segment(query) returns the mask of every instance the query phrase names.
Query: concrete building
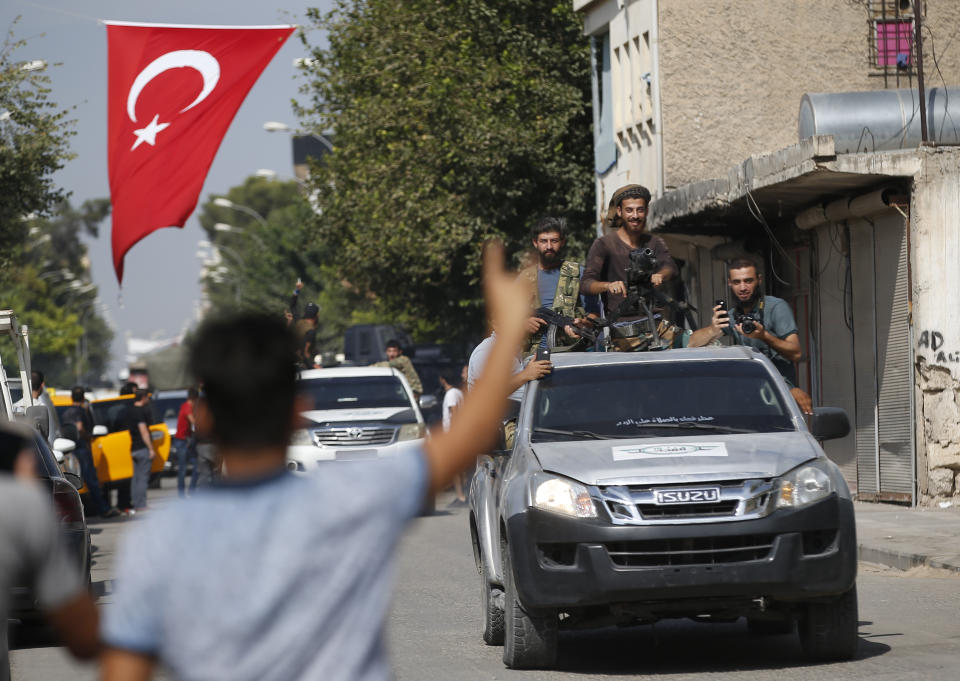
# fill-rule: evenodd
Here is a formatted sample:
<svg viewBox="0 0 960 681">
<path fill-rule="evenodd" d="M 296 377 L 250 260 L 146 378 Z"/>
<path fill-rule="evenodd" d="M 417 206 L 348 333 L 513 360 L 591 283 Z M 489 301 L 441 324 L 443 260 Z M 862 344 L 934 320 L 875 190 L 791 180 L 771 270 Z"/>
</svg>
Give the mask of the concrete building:
<svg viewBox="0 0 960 681">
<path fill-rule="evenodd" d="M 594 92 L 598 222 L 615 188 L 634 181 L 649 186 L 655 197 L 648 225 L 667 241 L 679 265 L 689 301 L 700 310 L 704 325 L 715 298 L 728 298 L 725 262 L 744 252 L 763 262 L 765 292 L 787 299 L 797 318 L 804 355 L 798 366 L 799 383 L 819 405 L 843 407 L 851 417 L 852 434 L 825 447 L 860 499 L 921 503 L 960 502 L 960 271 L 960 146 L 960 119 L 960 91 L 948 87 L 960 83 L 960 53 L 948 47 L 960 24 L 960 1 L 928 0 L 921 11 L 930 139 L 941 144 L 920 146 L 915 50 L 912 38 L 914 3 L 909 0 L 806 0 L 800 3 L 783 0 L 574 0 L 592 40 L 596 76 Z M 805 93 L 849 93 L 839 96 L 806 98 L 807 111 L 797 118 Z"/>
<path fill-rule="evenodd" d="M 914 88 L 916 84 L 916 55 L 913 44 L 914 0 L 588 0 L 573 0 L 574 8 L 582 13 L 585 34 L 591 37 L 594 67 L 595 162 L 597 177 L 597 222 L 615 188 L 634 181 L 650 188 L 655 197 L 669 189 L 717 175 L 751 154 L 783 148 L 796 141 L 797 110 L 805 93 Z M 960 83 L 960 50 L 950 45 L 960 25 L 960 3 L 955 0 L 924 0 L 922 11 L 926 87 Z"/>
</svg>

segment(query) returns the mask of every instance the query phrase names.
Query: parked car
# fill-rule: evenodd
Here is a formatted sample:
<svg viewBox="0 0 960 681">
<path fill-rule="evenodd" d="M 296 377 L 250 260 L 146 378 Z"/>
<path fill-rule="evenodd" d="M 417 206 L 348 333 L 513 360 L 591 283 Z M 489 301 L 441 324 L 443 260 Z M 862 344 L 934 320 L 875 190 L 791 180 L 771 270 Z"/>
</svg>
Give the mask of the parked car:
<svg viewBox="0 0 960 681">
<path fill-rule="evenodd" d="M 313 408 L 301 413 L 305 425 L 293 434 L 287 455 L 289 469 L 301 473 L 315 470 L 326 462 L 367 460 L 397 455 L 403 448 L 420 444 L 426 434 L 425 422 L 408 383 L 399 371 L 386 367 L 341 367 L 337 368 L 304 370 L 300 374 L 300 390 L 312 403 Z"/>
<path fill-rule="evenodd" d="M 38 480 L 50 492 L 62 533 L 72 557 L 90 585 L 91 554 L 90 535 L 78 490 L 83 484 L 78 475 L 62 472 L 54 454 L 41 434 L 33 430 L 33 439 L 35 458 L 35 470 Z M 42 613 L 37 604 L 31 589 L 25 586 L 14 586 L 11 591 L 10 617 L 31 625 L 42 620 Z M 60 439 L 54 441 L 62 453 L 71 452 L 74 442 Z"/>
<path fill-rule="evenodd" d="M 743 616 L 754 633 L 789 632 L 797 626 L 803 650 L 813 660 L 851 659 L 857 648 L 857 549 L 852 498 L 838 467 L 827 458 L 817 441 L 845 436 L 850 427 L 842 409 L 816 408 L 809 430 L 785 383 L 768 359 L 746 347 L 637 353 L 557 353 L 552 374 L 527 386 L 520 408 L 514 447 L 481 458 L 472 484 L 470 526 L 481 587 L 481 612 L 484 641 L 504 646 L 504 663 L 512 668 L 551 667 L 556 661 L 558 629 L 648 623 L 667 618 L 688 617 L 704 622 L 727 622 Z"/>
</svg>

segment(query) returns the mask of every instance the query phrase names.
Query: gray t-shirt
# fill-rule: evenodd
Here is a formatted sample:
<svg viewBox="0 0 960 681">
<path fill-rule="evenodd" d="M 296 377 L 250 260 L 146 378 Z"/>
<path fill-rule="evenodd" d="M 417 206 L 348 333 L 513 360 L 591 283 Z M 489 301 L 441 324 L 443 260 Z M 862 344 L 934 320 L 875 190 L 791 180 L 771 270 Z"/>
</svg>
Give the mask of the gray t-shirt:
<svg viewBox="0 0 960 681">
<path fill-rule="evenodd" d="M 83 592 L 84 584 L 79 570 L 60 535 L 57 521 L 50 501 L 39 486 L 16 480 L 8 474 L 0 474 L 0 618 L 0 676 L 5 672 L 7 652 L 6 622 L 9 610 L 8 600 L 11 586 L 29 586 L 42 609 L 47 611 L 55 609 Z"/>
<path fill-rule="evenodd" d="M 759 318 L 765 329 L 773 335 L 782 340 L 793 334 L 798 334 L 797 325 L 792 311 L 788 303 L 784 300 L 774 296 L 767 295 L 762 298 L 762 310 L 757 305 L 752 312 L 754 316 Z M 733 315 L 731 315 L 730 335 L 735 343 L 750 346 L 770 358 L 780 373 L 792 388 L 796 383 L 796 377 L 793 363 L 781 355 L 770 346 L 762 341 L 744 336 L 733 328 Z"/>
<path fill-rule="evenodd" d="M 332 462 L 306 477 L 284 473 L 253 483 L 221 483 L 149 516 L 126 536 L 121 546 L 114 601 L 104 612 L 103 639 L 108 646 L 156 656 L 178 679 L 214 681 L 381 680 L 392 678 L 382 636 L 392 588 L 391 579 L 394 551 L 405 527 L 422 507 L 427 487 L 427 465 L 421 448 L 415 445 L 397 457 L 363 462 Z"/>
</svg>

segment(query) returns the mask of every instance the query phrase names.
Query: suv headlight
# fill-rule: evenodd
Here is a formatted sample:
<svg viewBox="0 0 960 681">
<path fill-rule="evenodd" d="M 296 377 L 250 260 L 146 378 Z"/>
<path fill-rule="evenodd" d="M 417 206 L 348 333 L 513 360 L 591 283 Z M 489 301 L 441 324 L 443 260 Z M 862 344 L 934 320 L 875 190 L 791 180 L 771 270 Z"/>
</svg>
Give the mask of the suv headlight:
<svg viewBox="0 0 960 681">
<path fill-rule="evenodd" d="M 799 508 L 821 500 L 827 497 L 835 491 L 830 475 L 819 464 L 806 464 L 782 476 L 779 481 L 779 493 L 777 503 L 777 508 Z"/>
<path fill-rule="evenodd" d="M 295 446 L 310 446 L 315 445 L 310 431 L 306 429 L 298 429 L 293 432 L 289 444 Z"/>
<path fill-rule="evenodd" d="M 543 475 L 536 475 L 533 481 L 533 506 L 540 509 L 580 518 L 590 518 L 597 517 L 597 511 L 586 486 L 572 480 L 558 477 Z"/>
<path fill-rule="evenodd" d="M 418 423 L 412 423 L 408 424 L 405 424 L 400 427 L 397 439 L 399 441 L 418 439 L 424 437 L 425 429 L 423 425 Z"/>
</svg>

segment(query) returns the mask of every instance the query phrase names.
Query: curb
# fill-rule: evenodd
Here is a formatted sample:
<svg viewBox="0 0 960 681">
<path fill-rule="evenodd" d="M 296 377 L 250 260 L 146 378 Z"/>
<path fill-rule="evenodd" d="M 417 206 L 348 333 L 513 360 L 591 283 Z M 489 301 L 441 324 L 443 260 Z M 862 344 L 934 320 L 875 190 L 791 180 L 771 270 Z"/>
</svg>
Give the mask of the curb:
<svg viewBox="0 0 960 681">
<path fill-rule="evenodd" d="M 858 548 L 858 560 L 878 564 L 905 571 L 915 567 L 924 566 L 951 571 L 960 574 L 960 565 L 949 564 L 937 560 L 933 560 L 927 555 L 908 553 L 902 553 L 887 549 L 878 548 L 861 544 Z"/>
</svg>

